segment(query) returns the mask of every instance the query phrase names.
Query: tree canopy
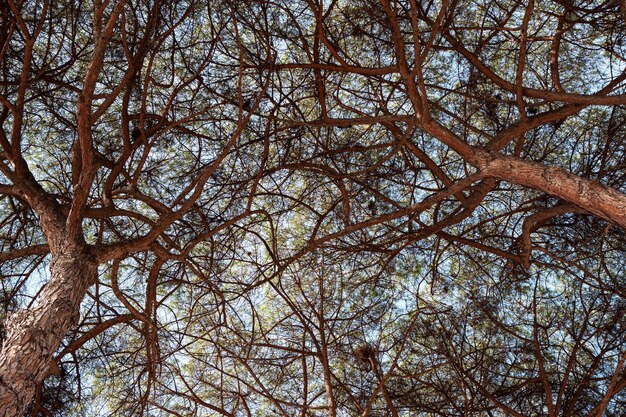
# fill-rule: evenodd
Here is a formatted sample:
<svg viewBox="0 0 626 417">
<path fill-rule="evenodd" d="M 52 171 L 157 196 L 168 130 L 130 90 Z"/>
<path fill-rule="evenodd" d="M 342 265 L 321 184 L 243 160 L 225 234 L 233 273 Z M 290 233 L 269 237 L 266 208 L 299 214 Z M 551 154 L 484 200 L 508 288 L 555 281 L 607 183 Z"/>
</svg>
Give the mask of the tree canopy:
<svg viewBox="0 0 626 417">
<path fill-rule="evenodd" d="M 6 0 L 0 2 L 0 334 L 0 416 L 330 416 L 517 416 L 622 416 L 626 412 L 626 3 L 615 0 L 94 0 Z"/>
</svg>

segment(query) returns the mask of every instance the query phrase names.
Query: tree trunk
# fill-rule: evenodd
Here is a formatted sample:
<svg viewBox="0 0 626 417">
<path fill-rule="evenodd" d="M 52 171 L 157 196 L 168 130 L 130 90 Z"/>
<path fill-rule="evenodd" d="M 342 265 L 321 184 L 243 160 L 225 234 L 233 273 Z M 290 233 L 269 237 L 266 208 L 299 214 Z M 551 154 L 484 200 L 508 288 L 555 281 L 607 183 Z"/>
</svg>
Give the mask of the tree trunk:
<svg viewBox="0 0 626 417">
<path fill-rule="evenodd" d="M 49 373 L 53 355 L 68 331 L 78 323 L 80 304 L 89 286 L 97 281 L 97 263 L 91 255 L 84 253 L 76 254 L 53 254 L 50 268 L 51 278 L 42 293 L 36 306 L 30 309 L 17 311 L 9 316 L 6 321 L 7 335 L 0 353 L 0 417 L 21 417 L 31 402 L 37 386 L 42 383 Z"/>
</svg>

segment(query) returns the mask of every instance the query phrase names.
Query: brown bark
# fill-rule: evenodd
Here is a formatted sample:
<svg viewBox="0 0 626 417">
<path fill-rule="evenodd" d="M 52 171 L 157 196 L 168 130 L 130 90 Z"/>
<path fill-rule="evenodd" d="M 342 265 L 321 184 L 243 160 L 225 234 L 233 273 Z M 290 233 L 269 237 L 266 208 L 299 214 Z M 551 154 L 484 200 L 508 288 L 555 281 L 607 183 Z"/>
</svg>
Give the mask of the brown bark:
<svg viewBox="0 0 626 417">
<path fill-rule="evenodd" d="M 596 181 L 586 179 L 570 173 L 559 167 L 546 165 L 513 156 L 504 155 L 496 151 L 506 142 L 498 140 L 491 144 L 496 149 L 491 151 L 469 145 L 443 126 L 430 121 L 425 127 L 427 132 L 435 137 L 458 153 L 467 161 L 478 169 L 483 177 L 490 177 L 542 191 L 575 205 L 592 214 L 614 223 L 626 230 L 626 195 L 615 189 L 604 185 Z M 520 128 L 520 134 L 525 130 Z"/>
<path fill-rule="evenodd" d="M 513 183 L 540 190 L 569 202 L 591 213 L 614 223 L 626 229 L 626 195 L 610 187 L 605 186 L 597 182 L 574 175 L 558 167 L 548 166 L 514 157 L 481 151 L 476 153 L 476 165 L 485 176 L 493 177 Z"/>
<path fill-rule="evenodd" d="M 573 204 L 564 204 L 560 204 L 556 206 L 539 211 L 525 218 L 522 227 L 522 233 L 520 237 L 520 248 L 521 246 L 520 262 L 526 270 L 530 267 L 530 259 L 532 242 L 531 241 L 531 233 L 536 230 L 548 221 L 553 218 L 566 213 L 575 213 L 580 212 L 585 213 L 585 211 Z"/>
<path fill-rule="evenodd" d="M 50 371 L 52 358 L 66 333 L 78 323 L 79 307 L 88 287 L 97 280 L 97 264 L 91 255 L 83 251 L 79 253 L 53 254 L 50 270 L 51 278 L 41 294 L 38 305 L 31 309 L 18 311 L 6 319 L 7 336 L 0 353 L 0 417 L 19 417 L 23 415 L 34 395 L 37 385 L 42 383 Z"/>
</svg>

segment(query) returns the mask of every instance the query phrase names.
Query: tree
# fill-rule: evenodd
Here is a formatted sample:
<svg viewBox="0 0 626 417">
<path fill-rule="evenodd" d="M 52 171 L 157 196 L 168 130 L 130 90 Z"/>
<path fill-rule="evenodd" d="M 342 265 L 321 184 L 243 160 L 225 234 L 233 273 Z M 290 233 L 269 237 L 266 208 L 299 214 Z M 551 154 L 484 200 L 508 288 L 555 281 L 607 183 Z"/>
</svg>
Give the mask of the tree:
<svg viewBox="0 0 626 417">
<path fill-rule="evenodd" d="M 7 0 L 1 3 L 1 74 L 0 234 L 4 324 L 0 368 L 0 414 L 6 416 L 66 414 L 147 415 L 490 415 L 622 415 L 626 407 L 624 365 L 624 230 L 626 226 L 626 125 L 623 60 L 626 25 L 619 2 L 503 1 L 201 1 L 132 0 L 77 2 Z"/>
</svg>

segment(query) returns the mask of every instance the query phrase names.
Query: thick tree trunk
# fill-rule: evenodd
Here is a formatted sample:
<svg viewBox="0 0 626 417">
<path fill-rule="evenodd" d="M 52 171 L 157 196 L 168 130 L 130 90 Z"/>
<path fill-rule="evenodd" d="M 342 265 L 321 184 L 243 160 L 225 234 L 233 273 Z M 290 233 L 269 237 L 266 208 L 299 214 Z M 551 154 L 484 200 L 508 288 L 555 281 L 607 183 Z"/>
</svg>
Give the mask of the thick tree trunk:
<svg viewBox="0 0 626 417">
<path fill-rule="evenodd" d="M 41 383 L 49 373 L 52 357 L 66 334 L 78 321 L 80 303 L 87 290 L 97 280 L 97 263 L 93 257 L 83 252 L 75 255 L 63 254 L 53 255 L 50 269 L 51 279 L 44 289 L 36 306 L 31 309 L 18 311 L 9 316 L 6 321 L 7 336 L 0 353 L 0 417 L 21 417 L 32 400 L 37 384 Z"/>
</svg>

